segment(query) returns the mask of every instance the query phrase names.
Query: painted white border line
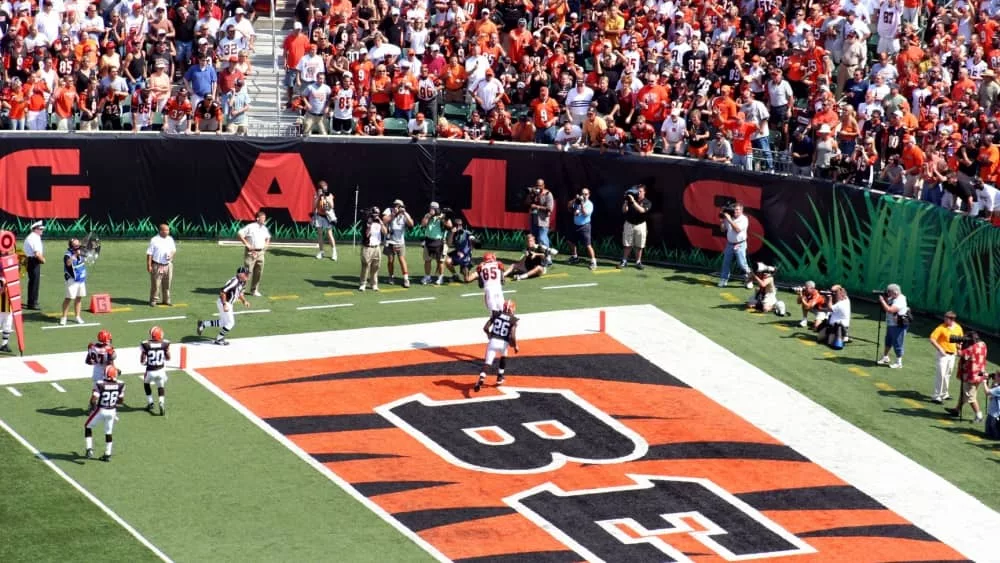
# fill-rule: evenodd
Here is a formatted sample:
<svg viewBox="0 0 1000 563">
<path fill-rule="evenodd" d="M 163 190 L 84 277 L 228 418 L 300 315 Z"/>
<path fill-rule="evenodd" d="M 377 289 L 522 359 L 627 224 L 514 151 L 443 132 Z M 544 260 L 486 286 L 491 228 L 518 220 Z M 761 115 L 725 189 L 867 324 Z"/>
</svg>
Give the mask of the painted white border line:
<svg viewBox="0 0 1000 563">
<path fill-rule="evenodd" d="M 314 249 L 317 247 L 316 243 L 277 242 L 272 242 L 268 244 L 268 248 L 310 248 Z M 242 242 L 238 240 L 218 240 L 218 246 L 244 246 Z"/>
<path fill-rule="evenodd" d="M 309 306 L 302 306 L 296 307 L 296 310 L 302 311 L 303 310 L 309 310 L 326 309 L 335 308 L 350 307 L 355 305 L 352 303 L 340 303 L 336 304 L 317 305 Z"/>
<path fill-rule="evenodd" d="M 467 297 L 482 296 L 485 294 L 482 292 L 476 292 L 470 293 L 461 294 L 460 297 Z M 517 293 L 517 290 L 505 290 L 501 293 L 508 294 Z"/>
<path fill-rule="evenodd" d="M 564 289 L 573 288 L 577 288 L 592 287 L 600 285 L 596 282 L 591 282 L 589 283 L 573 284 L 565 285 L 549 286 L 545 286 L 540 289 L 544 290 Z"/>
<path fill-rule="evenodd" d="M 66 473 L 2 420 L 0 420 L 0 427 L 4 430 L 70 485 L 120 525 L 162 561 L 172 563 L 171 559 L 134 528 L 75 480 Z"/>
<path fill-rule="evenodd" d="M 381 304 L 390 304 L 401 303 L 416 302 L 434 300 L 437 298 L 430 295 L 430 297 L 424 297 L 404 299 L 386 300 L 382 300 L 377 303 Z"/>
<path fill-rule="evenodd" d="M 16 388 L 9 386 L 5 388 L 10 392 L 10 393 L 16 397 L 21 397 L 22 395 Z"/>
<path fill-rule="evenodd" d="M 245 417 L 253 424 L 277 441 L 310 466 L 316 470 L 406 537 L 415 543 L 438 561 L 447 562 L 452 561 L 432 545 L 394 518 L 384 509 L 376 503 L 356 490 L 346 481 L 306 452 L 285 436 L 268 424 L 239 402 L 219 388 L 209 380 L 193 369 L 186 369 L 185 372 L 193 379 Z"/>
<path fill-rule="evenodd" d="M 270 309 L 251 309 L 249 310 L 234 311 L 231 313 L 235 315 L 248 314 L 263 314 L 272 312 Z M 219 313 L 213 313 L 213 316 L 219 316 Z"/>
<path fill-rule="evenodd" d="M 42 326 L 41 329 L 44 330 L 58 329 L 75 328 L 91 327 L 100 325 L 100 323 L 87 323 L 79 324 L 74 322 L 72 324 L 48 326 Z"/>
<path fill-rule="evenodd" d="M 51 381 L 51 386 L 57 391 L 63 393 L 67 392 L 66 391 L 59 383 L 53 381 L 52 383 Z"/>
<path fill-rule="evenodd" d="M 180 320 L 188 318 L 185 314 L 180 316 L 159 317 L 151 318 L 135 319 L 127 320 L 127 323 L 133 323 L 150 322 L 157 321 L 176 320 Z"/>
</svg>

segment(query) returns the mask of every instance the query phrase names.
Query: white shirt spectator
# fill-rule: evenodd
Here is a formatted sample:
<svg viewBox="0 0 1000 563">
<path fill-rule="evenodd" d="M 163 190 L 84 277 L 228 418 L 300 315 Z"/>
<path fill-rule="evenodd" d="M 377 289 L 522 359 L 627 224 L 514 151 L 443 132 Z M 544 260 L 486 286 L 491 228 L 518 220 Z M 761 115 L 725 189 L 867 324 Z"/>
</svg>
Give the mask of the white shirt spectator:
<svg viewBox="0 0 1000 563">
<path fill-rule="evenodd" d="M 234 15 L 223 22 L 222 29 L 228 29 L 228 25 L 234 25 L 236 29 L 236 35 L 239 37 L 244 37 L 250 44 L 255 37 L 255 32 L 252 24 L 248 18 L 242 16 L 237 22 L 237 18 Z"/>
<path fill-rule="evenodd" d="M 398 57 L 401 53 L 400 47 L 384 42 L 382 44 L 369 50 L 368 56 L 370 61 L 382 61 L 386 55 L 390 55 L 393 57 Z"/>
<path fill-rule="evenodd" d="M 51 10 L 41 10 L 35 17 L 35 23 L 40 34 L 44 35 L 47 39 L 49 44 L 55 41 L 59 36 L 59 30 L 61 23 L 61 15 L 54 8 Z"/>
<path fill-rule="evenodd" d="M 83 17 L 82 24 L 82 28 L 86 30 L 91 30 L 87 33 L 95 40 L 100 40 L 105 28 L 104 20 L 100 15 L 96 15 L 92 18 Z"/>
<path fill-rule="evenodd" d="M 410 29 L 407 34 L 410 42 L 410 46 L 414 51 L 418 57 L 423 56 L 425 52 L 428 39 L 429 31 L 426 27 L 425 29 L 418 30 Z"/>
<path fill-rule="evenodd" d="M 256 222 L 252 222 L 240 229 L 239 234 L 246 238 L 252 250 L 259 251 L 265 249 L 269 242 L 271 235 L 267 227 Z"/>
<path fill-rule="evenodd" d="M 673 144 L 681 142 L 684 138 L 686 131 L 686 122 L 684 118 L 671 116 L 664 120 L 659 132 L 665 136 L 668 143 Z"/>
<path fill-rule="evenodd" d="M 309 114 L 317 115 L 324 113 L 329 99 L 332 93 L 330 88 L 327 84 L 310 83 L 304 91 L 303 95 L 307 101 Z"/>
<path fill-rule="evenodd" d="M 758 127 L 757 132 L 752 135 L 751 139 L 767 138 L 769 134 L 768 122 L 770 115 L 768 109 L 763 103 L 754 99 L 740 107 L 745 116 L 747 121 L 755 123 Z"/>
<path fill-rule="evenodd" d="M 577 143 L 582 136 L 582 132 L 579 126 L 575 125 L 572 125 L 569 132 L 566 131 L 565 127 L 560 127 L 555 137 L 555 143 L 563 149 L 561 150 L 568 150 L 571 145 Z"/>
<path fill-rule="evenodd" d="M 568 93 L 566 99 L 565 104 L 569 111 L 575 124 L 582 123 L 586 116 L 589 107 L 594 95 L 593 89 L 583 85 L 582 92 L 579 87 L 572 88 Z"/>
<path fill-rule="evenodd" d="M 204 17 L 197 20 L 195 29 L 199 29 L 203 26 L 207 26 L 209 35 L 213 36 L 217 36 L 221 23 L 218 19 L 212 18 L 210 13 Z"/>
<path fill-rule="evenodd" d="M 692 48 L 685 42 L 679 43 L 675 42 L 668 45 L 668 50 L 670 51 L 673 64 L 673 66 L 680 66 L 683 60 L 683 56 Z"/>
<path fill-rule="evenodd" d="M 471 89 L 475 87 L 477 83 L 485 78 L 486 69 L 490 67 L 489 60 L 486 56 L 482 55 L 468 57 L 465 62 L 465 67 L 468 77 L 468 82 L 467 87 Z"/>
<path fill-rule="evenodd" d="M 149 26 L 149 22 L 145 15 L 140 12 L 139 14 L 135 14 L 129 15 L 126 19 L 125 25 L 127 34 L 137 37 L 145 36 L 148 32 Z"/>
<path fill-rule="evenodd" d="M 320 55 L 313 55 L 307 52 L 299 61 L 297 69 L 300 75 L 302 82 L 315 82 L 318 74 L 325 72 L 325 63 Z"/>
<path fill-rule="evenodd" d="M 828 323 L 832 325 L 835 324 L 839 324 L 845 327 L 845 328 L 850 326 L 851 308 L 849 297 L 831 305 L 831 312 L 828 318 Z"/>
<path fill-rule="evenodd" d="M 169 235 L 165 237 L 157 235 L 151 238 L 146 254 L 151 257 L 152 261 L 157 264 L 161 264 L 165 265 L 170 263 L 176 251 L 176 247 L 174 239 Z"/>
<path fill-rule="evenodd" d="M 740 215 L 742 216 L 733 218 L 733 223 L 741 230 L 737 233 L 728 222 L 724 222 L 726 232 L 727 242 L 734 244 L 738 244 L 747 240 L 749 222 L 747 217 L 744 213 Z"/>
<path fill-rule="evenodd" d="M 352 119 L 354 106 L 353 103 L 355 97 L 353 89 L 338 88 L 334 95 L 334 99 L 332 113 L 335 119 L 347 120 Z"/>
<path fill-rule="evenodd" d="M 503 93 L 503 85 L 497 78 L 485 78 L 476 84 L 473 91 L 473 95 L 481 100 L 483 109 L 487 112 L 491 111 L 496 105 L 497 101 Z"/>
<path fill-rule="evenodd" d="M 895 7 L 890 7 L 886 1 L 880 6 L 877 27 L 877 31 L 880 37 L 896 37 L 900 27 L 902 12 L 902 6 L 897 4 Z"/>
<path fill-rule="evenodd" d="M 237 57 L 240 51 L 249 49 L 249 44 L 246 39 L 238 35 L 232 39 L 224 36 L 218 43 L 216 51 L 222 63 L 222 68 L 228 68 L 230 57 Z M 322 65 L 322 58 L 320 62 Z"/>
<path fill-rule="evenodd" d="M 418 122 L 416 118 L 411 118 L 408 123 L 408 131 L 410 135 L 419 135 L 426 136 L 428 133 L 428 125 L 429 121 L 425 118 L 422 122 Z"/>
<path fill-rule="evenodd" d="M 776 107 L 787 106 L 794 98 L 794 94 L 787 80 L 782 79 L 780 83 L 776 85 L 772 80 L 766 81 L 766 91 L 768 95 L 769 104 L 772 108 Z"/>
<path fill-rule="evenodd" d="M 25 239 L 23 247 L 24 252 L 27 257 L 33 257 L 37 254 L 44 255 L 43 245 L 42 240 L 40 235 L 32 231 Z"/>
<path fill-rule="evenodd" d="M 990 184 L 983 184 L 981 189 L 978 192 L 975 213 L 985 210 L 991 213 L 1000 209 L 1000 190 Z"/>
<path fill-rule="evenodd" d="M 376 247 L 382 245 L 382 223 L 374 220 L 368 227 L 368 237 L 367 246 L 372 247 Z"/>
<path fill-rule="evenodd" d="M 880 86 L 875 84 L 869 85 L 868 91 L 873 93 L 875 101 L 880 103 L 890 92 L 890 88 L 887 84 L 883 84 Z"/>
<path fill-rule="evenodd" d="M 418 57 L 414 56 L 415 57 L 405 59 L 409 64 L 409 74 L 416 77 L 420 76 L 420 72 L 422 64 Z"/>
<path fill-rule="evenodd" d="M 884 117 L 885 111 L 881 103 L 877 101 L 873 101 L 872 103 L 862 102 L 858 108 L 858 116 L 866 121 L 872 118 L 876 110 L 880 112 Z"/>
</svg>

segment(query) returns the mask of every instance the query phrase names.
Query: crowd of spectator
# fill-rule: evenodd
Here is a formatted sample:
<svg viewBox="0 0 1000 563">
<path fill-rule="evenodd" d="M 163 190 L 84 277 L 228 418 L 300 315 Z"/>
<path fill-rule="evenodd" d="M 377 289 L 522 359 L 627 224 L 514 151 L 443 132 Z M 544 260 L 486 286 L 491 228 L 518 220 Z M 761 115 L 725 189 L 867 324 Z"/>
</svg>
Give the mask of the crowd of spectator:
<svg viewBox="0 0 1000 563">
<path fill-rule="evenodd" d="M 1000 0 L 955 0 L 939 4 L 915 0 L 545 0 L 535 3 L 531 0 L 300 0 L 295 10 L 295 28 L 283 43 L 288 105 L 307 115 L 305 133 L 327 132 L 327 113 L 333 113 L 333 133 L 364 135 L 392 134 L 555 144 L 560 151 L 594 147 L 608 153 L 665 154 L 707 159 L 749 169 L 774 170 L 864 184 L 876 183 L 891 192 L 968 210 L 981 181 L 995 183 L 1000 169 L 997 120 L 1000 90 L 995 74 L 1000 64 Z"/>
<path fill-rule="evenodd" d="M 241 0 L 231 0 L 222 6 L 213 0 L 177 0 L 168 4 L 165 0 L 124 0 L 91 2 L 84 0 L 0 0 L 0 53 L 2 57 L 2 89 L 0 93 L 0 128 L 18 130 L 162 130 L 173 133 L 230 132 L 246 134 L 250 99 L 244 83 L 252 71 L 249 60 L 254 48 L 253 5 Z"/>
</svg>

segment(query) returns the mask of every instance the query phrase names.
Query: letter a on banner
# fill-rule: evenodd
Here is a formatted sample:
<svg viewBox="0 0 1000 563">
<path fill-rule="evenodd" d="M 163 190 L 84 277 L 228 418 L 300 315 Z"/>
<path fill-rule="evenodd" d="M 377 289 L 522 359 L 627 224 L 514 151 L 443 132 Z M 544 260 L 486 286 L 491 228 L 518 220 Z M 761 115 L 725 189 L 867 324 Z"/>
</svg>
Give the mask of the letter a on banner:
<svg viewBox="0 0 1000 563">
<path fill-rule="evenodd" d="M 233 218 L 246 221 L 253 220 L 258 210 L 265 208 L 278 209 L 287 209 L 292 220 L 296 222 L 308 222 L 311 217 L 314 192 L 311 178 L 301 156 L 296 153 L 260 153 L 242 188 L 236 201 L 225 205 Z M 272 191 L 272 185 L 278 189 Z"/>
<path fill-rule="evenodd" d="M 19 262 L 15 249 L 16 238 L 14 234 L 8 231 L 0 231 L 0 274 L 3 280 L 3 290 L 0 294 L 0 313 L 6 308 L 2 305 L 10 305 L 6 309 L 12 316 L 20 352 L 23 354 L 25 347 L 21 301 L 21 292 Z"/>
</svg>

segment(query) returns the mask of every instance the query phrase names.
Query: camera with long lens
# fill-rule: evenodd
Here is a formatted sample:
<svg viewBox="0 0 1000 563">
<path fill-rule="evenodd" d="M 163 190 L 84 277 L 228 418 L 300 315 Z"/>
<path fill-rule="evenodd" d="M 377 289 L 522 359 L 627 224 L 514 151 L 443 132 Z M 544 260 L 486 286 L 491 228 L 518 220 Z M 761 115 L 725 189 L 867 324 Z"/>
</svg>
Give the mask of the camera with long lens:
<svg viewBox="0 0 1000 563">
<path fill-rule="evenodd" d="M 625 201 L 628 201 L 630 195 L 634 199 L 639 199 L 639 188 L 636 184 L 636 186 L 632 186 L 627 189 L 624 194 L 623 197 Z"/>
<path fill-rule="evenodd" d="M 948 339 L 950 343 L 959 344 L 963 347 L 973 344 L 975 340 L 972 336 L 968 335 L 950 335 Z"/>
<path fill-rule="evenodd" d="M 366 210 L 366 218 L 368 222 L 377 221 L 381 221 L 380 211 L 377 206 L 372 206 Z"/>
<path fill-rule="evenodd" d="M 774 266 L 768 265 L 761 262 L 758 262 L 756 266 L 756 273 L 760 276 L 770 276 L 776 273 L 778 269 Z"/>
<path fill-rule="evenodd" d="M 723 202 L 718 215 L 719 219 L 725 219 L 725 216 L 728 215 L 732 217 L 735 213 L 735 209 L 737 204 L 736 200 L 732 198 L 724 198 Z"/>
</svg>

